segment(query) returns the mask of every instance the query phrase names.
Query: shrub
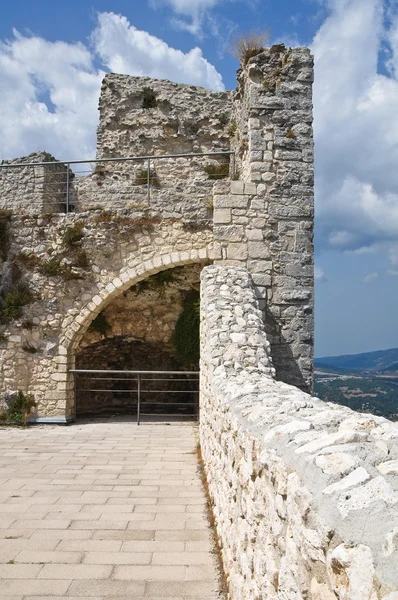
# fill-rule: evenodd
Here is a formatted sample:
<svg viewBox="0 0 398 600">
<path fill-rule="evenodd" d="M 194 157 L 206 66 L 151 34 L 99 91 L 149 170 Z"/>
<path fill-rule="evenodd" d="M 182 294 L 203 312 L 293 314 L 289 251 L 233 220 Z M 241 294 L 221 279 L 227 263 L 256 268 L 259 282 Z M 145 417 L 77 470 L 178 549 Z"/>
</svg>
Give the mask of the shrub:
<svg viewBox="0 0 398 600">
<path fill-rule="evenodd" d="M 33 298 L 31 293 L 26 284 L 20 283 L 6 293 L 3 299 L 0 311 L 0 324 L 7 324 L 14 320 L 22 317 L 24 307 L 32 302 Z"/>
<path fill-rule="evenodd" d="M 60 277 L 66 281 L 82 279 L 83 277 L 78 274 L 73 272 L 70 266 L 62 264 L 62 259 L 55 257 L 41 263 L 38 269 L 39 273 L 45 276 L 50 277 Z"/>
<path fill-rule="evenodd" d="M 198 123 L 191 123 L 189 126 L 190 132 L 195 135 L 200 131 L 201 127 L 202 126 Z"/>
<path fill-rule="evenodd" d="M 183 310 L 178 319 L 175 327 L 174 338 L 174 346 L 177 357 L 186 368 L 197 368 L 199 362 L 200 352 L 199 330 L 200 322 L 200 299 L 198 291 L 192 291 L 187 294 L 183 306 Z"/>
<path fill-rule="evenodd" d="M 51 259 L 43 261 L 40 265 L 38 269 L 39 273 L 43 275 L 51 277 L 53 276 L 57 276 L 60 274 L 62 267 L 61 263 L 61 259 L 57 258 L 51 258 Z"/>
<path fill-rule="evenodd" d="M 0 258 L 5 261 L 7 258 L 9 247 L 9 224 L 11 215 L 11 211 L 4 209 L 0 209 Z"/>
<path fill-rule="evenodd" d="M 133 286 L 138 296 L 146 291 L 154 291 L 158 292 L 159 296 L 163 296 L 166 288 L 168 284 L 172 283 L 175 279 L 173 269 L 168 269 L 159 272 L 145 279 Z"/>
<path fill-rule="evenodd" d="M 23 328 L 24 329 L 30 331 L 33 329 L 34 325 L 33 321 L 30 319 L 24 319 L 21 324 Z"/>
<path fill-rule="evenodd" d="M 235 119 L 233 119 L 230 124 L 228 128 L 228 133 L 231 138 L 235 137 L 237 130 L 237 123 Z"/>
<path fill-rule="evenodd" d="M 102 163 L 96 163 L 96 164 L 93 171 L 94 175 L 105 176 L 106 168 L 104 164 Z"/>
<path fill-rule="evenodd" d="M 263 31 L 259 30 L 252 30 L 247 33 L 240 33 L 232 38 L 229 49 L 229 53 L 240 62 L 243 67 L 248 63 L 249 59 L 261 53 L 264 49 L 269 41 L 269 34 L 268 30 Z"/>
<path fill-rule="evenodd" d="M 144 91 L 141 106 L 144 109 L 149 109 L 156 108 L 157 106 L 157 101 L 156 96 L 152 89 L 148 88 L 145 88 Z"/>
<path fill-rule="evenodd" d="M 208 174 L 208 178 L 211 180 L 217 180 L 225 178 L 229 176 L 229 163 L 218 164 L 218 165 L 214 164 L 204 167 L 204 171 Z"/>
<path fill-rule="evenodd" d="M 93 218 L 93 222 L 97 224 L 102 223 L 107 223 L 114 222 L 115 220 L 115 215 L 116 214 L 111 211 L 107 210 L 102 210 L 100 213 Z"/>
<path fill-rule="evenodd" d="M 74 266 L 79 268 L 86 269 L 88 268 L 90 263 L 89 262 L 88 256 L 84 250 L 81 250 L 75 254 Z"/>
<path fill-rule="evenodd" d="M 16 255 L 15 258 L 17 262 L 21 264 L 27 269 L 32 270 L 36 268 L 39 265 L 40 261 L 39 257 L 35 254 L 33 253 L 29 254 L 23 251 L 22 251 Z"/>
<path fill-rule="evenodd" d="M 89 327 L 90 330 L 95 331 L 100 334 L 105 338 L 108 334 L 109 332 L 112 328 L 103 312 L 102 312 L 98 314 L 98 315 L 91 323 Z"/>
<path fill-rule="evenodd" d="M 32 354 L 36 354 L 38 351 L 38 349 L 34 346 L 28 342 L 22 346 L 22 350 L 27 353 Z"/>
<path fill-rule="evenodd" d="M 25 425 L 28 417 L 32 409 L 36 407 L 36 403 L 32 394 L 25 394 L 20 390 L 8 398 L 8 407 L 6 413 L 6 423 L 10 424 Z"/>
<path fill-rule="evenodd" d="M 133 185 L 147 185 L 148 181 L 148 169 L 140 169 L 136 175 Z M 149 175 L 149 182 L 151 187 L 160 187 L 160 182 L 158 177 L 155 171 L 151 169 Z"/>
<path fill-rule="evenodd" d="M 67 227 L 63 235 L 63 242 L 66 246 L 70 247 L 74 247 L 84 236 L 83 230 L 84 226 L 84 222 L 79 222 L 72 226 Z"/>
</svg>

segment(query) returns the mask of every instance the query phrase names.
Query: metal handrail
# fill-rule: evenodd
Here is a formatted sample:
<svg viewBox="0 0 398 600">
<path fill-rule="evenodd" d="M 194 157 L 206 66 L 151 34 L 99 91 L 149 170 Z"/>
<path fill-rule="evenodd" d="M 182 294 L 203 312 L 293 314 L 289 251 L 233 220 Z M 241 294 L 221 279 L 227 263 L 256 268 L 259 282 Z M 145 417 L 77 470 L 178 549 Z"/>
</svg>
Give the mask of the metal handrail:
<svg viewBox="0 0 398 600">
<path fill-rule="evenodd" d="M 129 390 L 97 389 L 89 389 L 84 391 L 123 393 L 127 393 L 137 392 L 137 425 L 140 426 L 141 408 L 141 393 L 170 393 L 166 390 L 143 390 L 141 384 L 146 381 L 168 381 L 167 379 L 157 378 L 146 379 L 145 375 L 176 375 L 199 376 L 199 371 L 164 371 L 128 370 L 99 370 L 77 369 L 70 369 L 69 372 L 74 376 L 74 398 L 75 420 L 76 418 L 77 394 L 77 380 L 80 374 L 107 374 L 111 375 L 115 374 L 130 375 L 136 377 L 137 385 L 137 389 Z M 93 378 L 96 380 L 102 379 L 104 380 L 133 381 L 136 379 L 122 379 L 103 377 L 105 378 Z M 173 390 L 173 393 L 198 393 L 200 390 Z M 197 381 L 196 378 L 185 377 L 180 379 L 172 379 L 169 381 Z"/>
<path fill-rule="evenodd" d="M 71 171 L 70 166 L 80 164 L 116 163 L 117 162 L 146 161 L 147 165 L 147 178 L 146 182 L 148 197 L 150 199 L 151 185 L 151 161 L 174 158 L 184 158 L 220 156 L 231 156 L 232 160 L 232 175 L 234 176 L 236 172 L 235 152 L 232 150 L 222 150 L 210 152 L 155 155 L 148 155 L 125 157 L 100 158 L 88 160 L 49 161 L 26 163 L 20 163 L 10 164 L 0 160 L 0 169 L 21 168 L 27 167 L 62 166 L 66 167 L 66 181 L 62 182 L 66 184 L 66 193 L 65 212 L 70 213 L 70 186 L 71 180 L 70 173 Z"/>
<path fill-rule="evenodd" d="M 139 155 L 128 157 L 119 157 L 83 160 L 48 161 L 28 163 L 6 164 L 2 164 L 3 161 L 0 161 L 0 168 L 9 168 L 18 167 L 52 165 L 62 165 L 94 163 L 113 162 L 124 162 L 128 161 L 160 159 L 177 158 L 187 158 L 201 156 L 224 155 L 231 155 L 236 153 L 231 150 L 221 150 L 223 151 L 218 151 L 203 153 L 193 153 L 161 155 Z"/>
</svg>

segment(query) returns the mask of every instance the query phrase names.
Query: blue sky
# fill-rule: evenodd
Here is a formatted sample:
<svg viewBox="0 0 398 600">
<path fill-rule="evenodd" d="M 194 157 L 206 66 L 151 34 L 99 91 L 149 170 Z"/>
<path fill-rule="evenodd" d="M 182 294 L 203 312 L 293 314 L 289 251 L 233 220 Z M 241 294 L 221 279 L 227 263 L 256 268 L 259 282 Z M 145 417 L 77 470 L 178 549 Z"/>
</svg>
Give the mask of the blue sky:
<svg viewBox="0 0 398 600">
<path fill-rule="evenodd" d="M 20 1 L 3 4 L 0 25 L 0 159 L 21 156 L 39 149 L 50 151 L 58 158 L 91 158 L 95 152 L 98 95 L 103 74 L 110 71 L 150 76 L 203 85 L 215 89 L 234 89 L 237 63 L 226 51 L 230 37 L 237 31 L 269 27 L 272 42 L 310 46 L 315 56 L 314 115 L 316 174 L 316 356 L 362 352 L 398 346 L 397 292 L 398 282 L 398 0 L 194 0 L 70 0 L 66 3 Z"/>
</svg>

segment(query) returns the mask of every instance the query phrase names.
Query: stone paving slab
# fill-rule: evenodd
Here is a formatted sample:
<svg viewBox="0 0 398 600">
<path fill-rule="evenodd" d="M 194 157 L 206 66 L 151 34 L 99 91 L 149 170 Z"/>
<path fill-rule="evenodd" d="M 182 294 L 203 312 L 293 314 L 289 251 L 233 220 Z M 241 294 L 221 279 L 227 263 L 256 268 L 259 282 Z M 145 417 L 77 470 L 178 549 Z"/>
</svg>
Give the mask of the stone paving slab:
<svg viewBox="0 0 398 600">
<path fill-rule="evenodd" d="M 147 421 L 139 427 L 127 418 L 83 423 L 67 427 L 39 426 L 26 429 L 0 428 L 0 598 L 7 600 L 142 600 L 216 600 L 224 598 L 220 590 L 217 563 L 212 544 L 212 533 L 206 518 L 206 497 L 199 478 L 196 453 L 197 425 L 191 422 Z"/>
</svg>

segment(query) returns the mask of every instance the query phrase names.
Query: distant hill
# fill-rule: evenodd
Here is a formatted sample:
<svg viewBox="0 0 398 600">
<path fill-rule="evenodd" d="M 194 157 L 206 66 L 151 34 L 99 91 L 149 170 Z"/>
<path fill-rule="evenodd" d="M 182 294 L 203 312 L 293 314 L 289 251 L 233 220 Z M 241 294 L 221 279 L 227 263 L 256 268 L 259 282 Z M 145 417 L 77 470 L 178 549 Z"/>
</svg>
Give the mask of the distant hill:
<svg viewBox="0 0 398 600">
<path fill-rule="evenodd" d="M 315 359 L 315 381 L 314 390 L 316 395 L 324 400 L 344 405 L 361 412 L 369 412 L 394 420 L 398 420 L 398 348 L 382 351 L 371 352 L 355 355 L 346 355 L 334 357 L 324 357 Z"/>
<path fill-rule="evenodd" d="M 398 374 L 398 362 L 394 363 L 393 362 L 390 366 L 386 367 L 382 370 L 383 373 L 394 372 L 394 373 L 397 372 Z"/>
<path fill-rule="evenodd" d="M 319 369 L 325 367 L 358 371 L 394 371 L 398 370 L 398 348 L 357 354 L 315 358 L 315 368 Z"/>
</svg>

